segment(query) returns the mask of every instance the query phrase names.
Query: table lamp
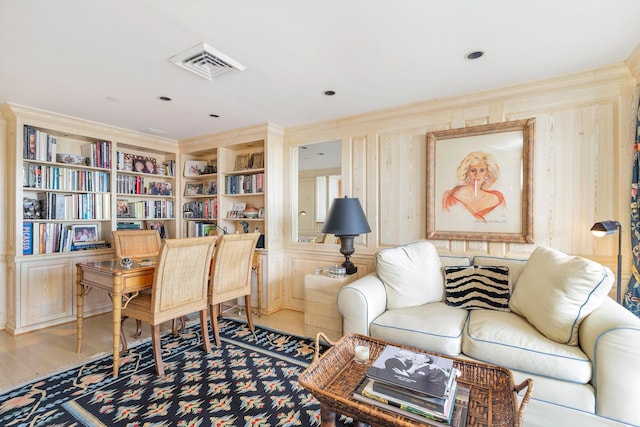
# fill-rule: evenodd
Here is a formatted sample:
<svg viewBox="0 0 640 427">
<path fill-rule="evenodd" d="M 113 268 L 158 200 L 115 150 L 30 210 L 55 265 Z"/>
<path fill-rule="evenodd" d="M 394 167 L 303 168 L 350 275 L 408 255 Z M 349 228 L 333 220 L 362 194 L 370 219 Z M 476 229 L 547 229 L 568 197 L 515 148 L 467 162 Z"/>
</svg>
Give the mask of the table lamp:
<svg viewBox="0 0 640 427">
<path fill-rule="evenodd" d="M 345 269 L 346 274 L 353 274 L 357 272 L 357 267 L 350 260 L 351 255 L 355 252 L 354 245 L 354 239 L 360 234 L 372 232 L 370 228 L 358 198 L 338 198 L 334 199 L 330 208 L 329 213 L 321 231 L 324 233 L 333 234 L 340 238 L 340 242 L 341 246 L 340 251 L 346 259 L 342 265 Z"/>
<path fill-rule="evenodd" d="M 622 265 L 621 246 L 622 237 L 621 234 L 621 226 L 620 222 L 612 220 L 597 222 L 592 226 L 591 231 L 594 236 L 599 237 L 606 235 L 612 234 L 618 231 L 618 242 L 617 265 L 617 299 L 619 304 L 622 304 L 621 283 L 621 263 Z"/>
</svg>

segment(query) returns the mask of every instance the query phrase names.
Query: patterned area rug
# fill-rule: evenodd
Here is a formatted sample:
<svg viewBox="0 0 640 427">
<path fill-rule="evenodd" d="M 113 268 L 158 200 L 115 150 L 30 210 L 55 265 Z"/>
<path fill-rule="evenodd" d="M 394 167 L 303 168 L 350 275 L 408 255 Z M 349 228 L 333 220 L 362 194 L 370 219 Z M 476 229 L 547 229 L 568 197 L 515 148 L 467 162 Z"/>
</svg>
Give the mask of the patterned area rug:
<svg viewBox="0 0 640 427">
<path fill-rule="evenodd" d="M 198 324 L 188 327 L 177 338 L 168 333 L 162 336 L 163 359 L 165 363 L 165 376 L 158 377 L 155 372 L 150 339 L 130 348 L 127 355 L 122 357 L 119 378 L 112 378 L 112 356 L 106 356 L 77 367 L 22 386 L 0 395 L 0 426 L 7 426 L 198 426 L 320 426 L 319 403 L 309 392 L 298 384 L 297 378 L 312 359 L 314 350 L 313 340 L 257 327 L 255 337 L 244 323 L 225 319 L 220 322 L 222 345 L 205 356 Z M 350 419 L 342 418 L 336 422 L 338 426 L 352 425 Z"/>
</svg>

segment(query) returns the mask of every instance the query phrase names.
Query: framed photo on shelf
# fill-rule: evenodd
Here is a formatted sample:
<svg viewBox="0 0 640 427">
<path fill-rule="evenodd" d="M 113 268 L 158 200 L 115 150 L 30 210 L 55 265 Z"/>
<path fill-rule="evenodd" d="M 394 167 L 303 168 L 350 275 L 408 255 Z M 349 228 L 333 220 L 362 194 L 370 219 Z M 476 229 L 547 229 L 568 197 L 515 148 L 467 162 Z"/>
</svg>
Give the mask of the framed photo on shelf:
<svg viewBox="0 0 640 427">
<path fill-rule="evenodd" d="M 147 220 L 146 222 L 146 226 L 147 230 L 157 230 L 160 235 L 161 238 L 163 239 L 167 237 L 166 234 L 165 225 L 164 221 L 152 220 Z"/>
<path fill-rule="evenodd" d="M 202 175 L 205 171 L 207 167 L 207 161 L 187 160 L 184 167 L 184 177 L 190 177 Z"/>
<path fill-rule="evenodd" d="M 97 242 L 99 239 L 98 228 L 97 224 L 83 224 L 81 225 L 72 225 L 72 235 L 73 243 L 80 243 Z"/>
<path fill-rule="evenodd" d="M 258 213 L 258 218 L 264 218 L 264 211 L 265 213 L 264 207 L 260 207 L 262 208 L 259 208 Z"/>
<path fill-rule="evenodd" d="M 169 196 L 173 195 L 172 188 L 172 184 L 167 182 L 152 182 L 149 186 L 149 194 L 156 195 L 160 195 Z"/>
<path fill-rule="evenodd" d="M 248 167 L 251 169 L 260 169 L 264 167 L 263 156 L 263 152 L 258 152 L 260 153 L 252 153 L 250 156 L 249 163 Z"/>
<path fill-rule="evenodd" d="M 118 199 L 117 202 L 117 218 L 129 218 L 130 216 L 128 201 L 126 200 Z"/>
<path fill-rule="evenodd" d="M 200 182 L 196 183 L 192 182 L 187 182 L 185 188 L 185 195 L 187 196 L 202 195 L 204 190 L 204 183 Z"/>
<path fill-rule="evenodd" d="M 535 118 L 515 121 L 432 132 L 427 133 L 427 238 L 445 240 L 468 240 L 533 243 L 533 151 Z"/>
<path fill-rule="evenodd" d="M 249 155 L 247 154 L 238 154 L 237 156 L 236 154 L 235 165 L 235 170 L 238 171 L 244 170 L 248 169 L 249 165 Z"/>
<path fill-rule="evenodd" d="M 211 182 L 210 180 L 205 188 L 205 194 L 210 195 L 217 195 L 217 182 L 216 180 L 212 180 Z"/>
<path fill-rule="evenodd" d="M 153 174 L 157 174 L 156 159 L 151 157 L 135 156 L 133 158 L 133 172 L 142 173 Z"/>
</svg>

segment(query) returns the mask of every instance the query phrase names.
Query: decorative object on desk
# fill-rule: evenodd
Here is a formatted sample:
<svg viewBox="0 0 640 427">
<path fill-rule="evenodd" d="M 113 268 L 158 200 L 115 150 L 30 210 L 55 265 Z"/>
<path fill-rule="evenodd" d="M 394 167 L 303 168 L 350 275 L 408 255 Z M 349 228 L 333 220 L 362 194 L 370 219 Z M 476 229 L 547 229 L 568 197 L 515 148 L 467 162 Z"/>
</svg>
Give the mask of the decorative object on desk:
<svg viewBox="0 0 640 427">
<path fill-rule="evenodd" d="M 322 233 L 328 233 L 333 234 L 340 238 L 340 242 L 341 246 L 340 251 L 346 259 L 342 265 L 346 270 L 346 274 L 353 274 L 357 272 L 357 267 L 350 260 L 351 255 L 355 252 L 354 243 L 354 239 L 360 234 L 372 232 L 365 216 L 358 198 L 345 198 L 337 198 L 333 200 L 329 213 L 322 229 Z"/>
<path fill-rule="evenodd" d="M 207 166 L 207 161 L 197 161 L 185 161 L 184 172 L 184 177 L 190 177 L 202 175 Z"/>
<path fill-rule="evenodd" d="M 85 157 L 81 155 L 74 154 L 58 153 L 60 154 L 56 154 L 56 162 L 74 165 L 84 165 L 85 163 Z"/>
<path fill-rule="evenodd" d="M 245 209 L 244 208 L 243 214 L 245 218 L 248 218 L 253 219 L 257 218 L 259 214 L 259 210 L 257 208 L 253 207 L 249 207 Z"/>
<path fill-rule="evenodd" d="M 130 269 L 133 263 L 131 259 L 126 257 L 120 260 L 120 264 L 123 268 Z"/>
<path fill-rule="evenodd" d="M 606 221 L 598 222 L 593 225 L 590 231 L 595 237 L 600 237 L 618 232 L 618 240 L 617 263 L 617 271 L 616 280 L 617 292 L 616 296 L 618 304 L 622 304 L 621 275 L 621 268 L 622 260 L 621 249 L 622 233 L 620 221 L 610 220 Z"/>
</svg>

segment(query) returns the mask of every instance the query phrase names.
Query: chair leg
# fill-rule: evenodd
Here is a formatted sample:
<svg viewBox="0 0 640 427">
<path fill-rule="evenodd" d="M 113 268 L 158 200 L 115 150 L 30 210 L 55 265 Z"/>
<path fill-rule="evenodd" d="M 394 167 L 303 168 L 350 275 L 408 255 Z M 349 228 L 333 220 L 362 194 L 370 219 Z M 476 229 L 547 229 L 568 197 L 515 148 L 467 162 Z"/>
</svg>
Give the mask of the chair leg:
<svg viewBox="0 0 640 427">
<path fill-rule="evenodd" d="M 206 352 L 209 353 L 211 350 L 211 346 L 209 338 L 208 329 L 208 317 L 207 309 L 203 309 L 205 310 L 200 311 L 200 318 L 201 328 L 204 346 Z"/>
<path fill-rule="evenodd" d="M 136 332 L 134 336 L 135 338 L 139 338 L 141 336 L 142 332 L 142 324 L 141 320 L 137 319 L 136 320 Z"/>
<path fill-rule="evenodd" d="M 249 327 L 252 332 L 255 331 L 254 325 L 253 322 L 253 317 L 251 305 L 251 295 L 250 294 L 244 296 L 245 306 L 247 318 L 247 320 Z"/>
<path fill-rule="evenodd" d="M 162 359 L 161 348 L 160 325 L 152 325 L 151 330 L 152 328 L 152 340 L 153 354 L 155 362 L 157 375 L 161 376 L 164 375 L 164 367 Z"/>
<path fill-rule="evenodd" d="M 218 305 L 216 304 L 210 304 L 210 313 L 211 323 L 212 329 L 214 334 L 215 344 L 218 348 L 220 345 L 220 340 L 218 328 Z"/>
</svg>

